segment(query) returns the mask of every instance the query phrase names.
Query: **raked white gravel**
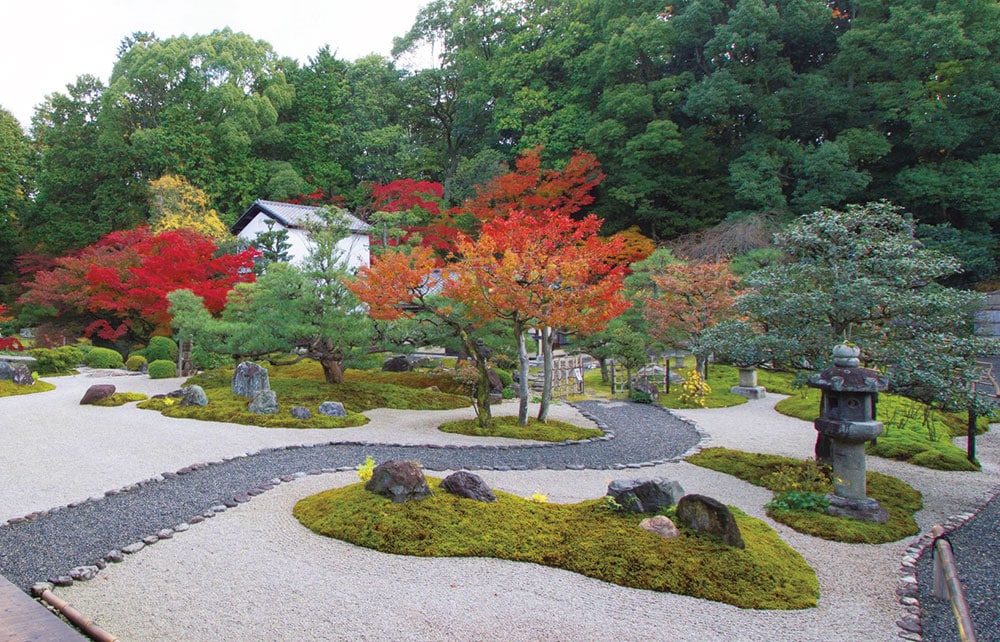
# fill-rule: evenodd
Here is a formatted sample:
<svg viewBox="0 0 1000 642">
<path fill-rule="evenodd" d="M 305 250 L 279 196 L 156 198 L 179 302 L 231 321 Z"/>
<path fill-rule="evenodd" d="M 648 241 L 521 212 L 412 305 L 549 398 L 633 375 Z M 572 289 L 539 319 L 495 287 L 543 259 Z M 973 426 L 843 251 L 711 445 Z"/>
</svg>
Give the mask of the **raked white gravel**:
<svg viewBox="0 0 1000 642">
<path fill-rule="evenodd" d="M 901 557 L 910 540 L 877 546 L 840 544 L 802 535 L 767 519 L 762 510 L 771 493 L 733 478 L 682 462 L 634 471 L 486 471 L 481 474 L 493 487 L 522 495 L 545 492 L 550 501 L 567 502 L 602 496 L 610 478 L 661 476 L 678 480 L 686 491 L 707 494 L 765 520 L 816 569 L 822 591 L 818 608 L 787 612 L 745 610 L 689 597 L 624 588 L 556 569 L 492 559 L 427 559 L 386 555 L 312 534 L 290 515 L 295 501 L 316 492 L 357 481 L 353 472 L 308 477 L 285 484 L 105 569 L 96 579 L 58 590 L 59 595 L 124 641 L 307 640 L 499 640 L 898 641 L 895 622 L 903 613 L 894 594 Z M 305 431 L 278 431 L 165 420 L 141 411 L 123 425 L 110 418 L 130 409 L 82 413 L 56 412 L 56 419 L 86 436 L 69 440 L 86 451 L 88 490 L 73 490 L 74 498 L 193 463 L 270 446 L 342 438 Z M 734 408 L 679 412 L 711 436 L 710 445 L 803 457 L 810 457 L 815 434 L 810 424 L 778 415 L 773 409 L 775 395 Z M 901 477 L 924 493 L 925 507 L 916 517 L 923 530 L 951 515 L 980 507 L 1000 482 L 998 430 L 979 438 L 981 473 L 945 473 L 869 457 L 869 468 Z M 64 473 L 55 470 L 55 491 L 27 483 L 0 467 L 0 505 L 8 513 L 9 486 L 16 485 L 20 512 L 66 502 Z M 368 440 L 389 441 L 400 422 L 379 416 L 366 428 Z M 159 431 L 168 431 L 175 448 L 150 453 L 144 443 Z M 52 467 L 52 458 L 27 461 L 16 470 L 31 473 Z M 79 466 L 81 453 L 61 455 L 64 466 Z M 0 442 L 0 457 L 9 457 L 13 441 Z M 35 430 L 44 431 L 50 419 L 39 415 Z M 0 413 L 23 405 L 0 403 Z"/>
</svg>

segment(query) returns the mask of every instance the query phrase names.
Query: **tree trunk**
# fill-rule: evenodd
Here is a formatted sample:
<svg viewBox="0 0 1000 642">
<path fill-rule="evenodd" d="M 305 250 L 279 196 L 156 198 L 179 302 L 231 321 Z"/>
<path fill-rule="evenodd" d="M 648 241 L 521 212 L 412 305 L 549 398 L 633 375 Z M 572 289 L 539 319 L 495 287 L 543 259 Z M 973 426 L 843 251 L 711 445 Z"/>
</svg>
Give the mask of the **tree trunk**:
<svg viewBox="0 0 1000 642">
<path fill-rule="evenodd" d="M 529 371 L 529 367 L 526 340 L 526 333 L 523 327 L 518 326 L 519 378 L 518 386 L 519 398 L 519 402 L 518 421 L 520 425 L 527 426 L 528 419 L 529 383 L 528 379 Z"/>
<path fill-rule="evenodd" d="M 538 420 L 542 422 L 546 422 L 550 406 L 552 392 L 553 378 L 553 344 L 554 332 L 550 327 L 545 327 L 542 332 L 543 374 L 543 387 L 541 397 L 541 401 L 538 416 Z"/>
<path fill-rule="evenodd" d="M 486 357 L 476 344 L 475 340 L 464 329 L 460 331 L 460 338 L 465 350 L 473 361 L 479 373 L 479 382 L 476 387 L 475 396 L 477 421 L 480 428 L 488 428 L 492 420 L 491 409 L 489 399 L 490 386 L 487 371 L 488 366 Z"/>
<path fill-rule="evenodd" d="M 326 383 L 331 384 L 339 384 L 343 382 L 344 370 L 343 363 L 341 359 L 330 357 L 324 357 L 319 360 L 323 370 Z"/>
<path fill-rule="evenodd" d="M 608 383 L 609 379 L 607 361 L 607 357 L 600 357 L 598 360 L 600 368 L 601 373 L 602 383 Z"/>
</svg>

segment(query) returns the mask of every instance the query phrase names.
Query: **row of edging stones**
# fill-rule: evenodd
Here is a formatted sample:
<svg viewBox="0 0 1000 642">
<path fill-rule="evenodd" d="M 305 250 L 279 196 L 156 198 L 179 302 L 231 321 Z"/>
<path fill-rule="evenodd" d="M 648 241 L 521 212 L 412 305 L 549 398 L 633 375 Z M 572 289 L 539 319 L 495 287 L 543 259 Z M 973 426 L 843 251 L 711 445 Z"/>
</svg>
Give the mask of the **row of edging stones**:
<svg viewBox="0 0 1000 642">
<path fill-rule="evenodd" d="M 122 562 L 126 556 L 134 554 L 162 539 L 171 539 L 174 535 L 229 509 L 248 502 L 254 497 L 285 483 L 308 476 L 356 471 L 356 465 L 296 472 L 272 479 L 266 483 L 238 494 L 171 528 L 162 529 L 120 549 L 110 551 L 92 564 L 73 567 L 68 573 L 37 582 L 32 587 L 32 594 L 36 595 L 55 586 L 70 586 L 76 581 L 90 581 L 110 564 Z M 481 449 L 485 446 L 427 444 L 423 445 L 377 442 L 341 442 L 314 444 L 295 444 L 282 447 L 261 449 L 255 453 L 224 457 L 217 461 L 194 464 L 117 489 L 108 490 L 104 494 L 51 509 L 9 519 L 6 524 L 11 525 L 44 517 L 52 512 L 74 508 L 89 502 L 95 503 L 108 497 L 136 490 L 144 486 L 197 471 L 211 466 L 268 452 L 337 445 L 372 447 L 420 447 L 432 449 L 449 448 L 459 450 Z M 693 422 L 681 419 L 696 430 L 701 440 L 686 452 L 674 458 L 626 464 L 609 464 L 606 469 L 617 470 L 648 468 L 666 463 L 679 461 L 700 450 L 710 441 L 710 437 Z M 614 439 L 614 433 L 606 423 L 587 411 L 577 408 L 582 415 L 595 423 L 606 434 L 586 439 L 532 444 L 530 448 L 564 447 Z M 483 466 L 477 469 L 501 472 L 527 469 L 527 467 Z M 488 447 L 499 450 L 524 449 L 524 445 L 497 445 Z M 548 469 L 585 470 L 583 465 L 567 465 L 556 468 L 550 465 Z"/>
<path fill-rule="evenodd" d="M 895 592 L 905 614 L 895 623 L 899 629 L 898 636 L 903 639 L 918 642 L 923 641 L 919 595 L 919 584 L 916 574 L 918 561 L 926 554 L 932 552 L 936 539 L 930 531 L 923 533 L 912 541 L 903 554 L 899 570 L 900 575 Z M 973 511 L 960 513 L 948 517 L 942 525 L 944 537 L 955 531 L 976 516 L 981 509 L 995 496 L 1000 494 L 1000 484 L 988 492 L 983 502 Z"/>
</svg>

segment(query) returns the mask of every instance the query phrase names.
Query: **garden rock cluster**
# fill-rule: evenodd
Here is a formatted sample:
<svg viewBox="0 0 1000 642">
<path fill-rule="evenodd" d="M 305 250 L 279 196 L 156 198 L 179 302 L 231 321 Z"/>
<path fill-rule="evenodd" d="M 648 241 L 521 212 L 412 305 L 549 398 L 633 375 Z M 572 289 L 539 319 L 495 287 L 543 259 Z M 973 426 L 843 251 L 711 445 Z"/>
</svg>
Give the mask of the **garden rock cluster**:
<svg viewBox="0 0 1000 642">
<path fill-rule="evenodd" d="M 90 405 L 98 401 L 109 398 L 116 392 L 116 387 L 112 384 L 95 384 L 88 388 L 80 402 L 80 405 Z"/>
<path fill-rule="evenodd" d="M 231 385 L 232 393 L 253 399 L 256 393 L 265 390 L 270 390 L 268 371 L 257 364 L 250 362 L 242 362 L 236 366 Z"/>
<path fill-rule="evenodd" d="M 679 521 L 689 528 L 703 533 L 707 533 L 718 537 L 727 545 L 743 549 L 745 547 L 740 530 L 731 511 L 724 504 L 712 498 L 696 494 L 690 494 L 681 498 L 677 505 L 677 517 Z"/>
<path fill-rule="evenodd" d="M 35 381 L 30 369 L 26 365 L 22 364 L 15 366 L 11 365 L 9 362 L 0 360 L 0 380 L 9 380 L 18 385 L 33 385 Z"/>
<path fill-rule="evenodd" d="M 371 479 L 365 485 L 366 490 L 388 498 L 394 503 L 404 503 L 408 501 L 425 499 L 430 496 L 431 492 L 420 466 L 416 462 L 391 460 L 378 465 L 373 471 Z"/>
<path fill-rule="evenodd" d="M 608 486 L 607 496 L 611 497 L 623 511 L 638 513 L 652 513 L 676 504 L 680 498 L 684 495 L 684 491 L 678 482 L 656 477 L 648 479 L 614 480 Z"/>
<path fill-rule="evenodd" d="M 487 503 L 497 502 L 497 496 L 479 475 L 466 471 L 458 471 L 448 476 L 442 481 L 441 488 L 448 492 L 457 496 Z"/>
</svg>

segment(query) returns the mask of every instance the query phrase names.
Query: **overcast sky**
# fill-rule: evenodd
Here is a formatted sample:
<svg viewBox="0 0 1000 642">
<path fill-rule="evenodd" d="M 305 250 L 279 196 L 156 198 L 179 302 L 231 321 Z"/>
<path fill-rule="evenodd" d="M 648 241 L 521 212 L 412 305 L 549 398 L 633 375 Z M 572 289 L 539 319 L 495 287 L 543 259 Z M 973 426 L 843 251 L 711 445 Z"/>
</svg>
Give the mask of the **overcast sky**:
<svg viewBox="0 0 1000 642">
<path fill-rule="evenodd" d="M 122 39 L 137 31 L 153 32 L 161 39 L 177 35 L 207 34 L 225 26 L 271 44 L 277 54 L 305 61 L 327 43 L 340 59 L 351 60 L 370 53 L 390 54 L 393 38 L 404 35 L 412 25 L 419 9 L 431 0 L 15 0 L 4 0 L 0 9 L 4 27 L 0 31 L 0 106 L 13 114 L 26 129 L 36 106 L 52 93 L 61 92 L 80 75 L 91 74 L 107 83 Z"/>
</svg>

